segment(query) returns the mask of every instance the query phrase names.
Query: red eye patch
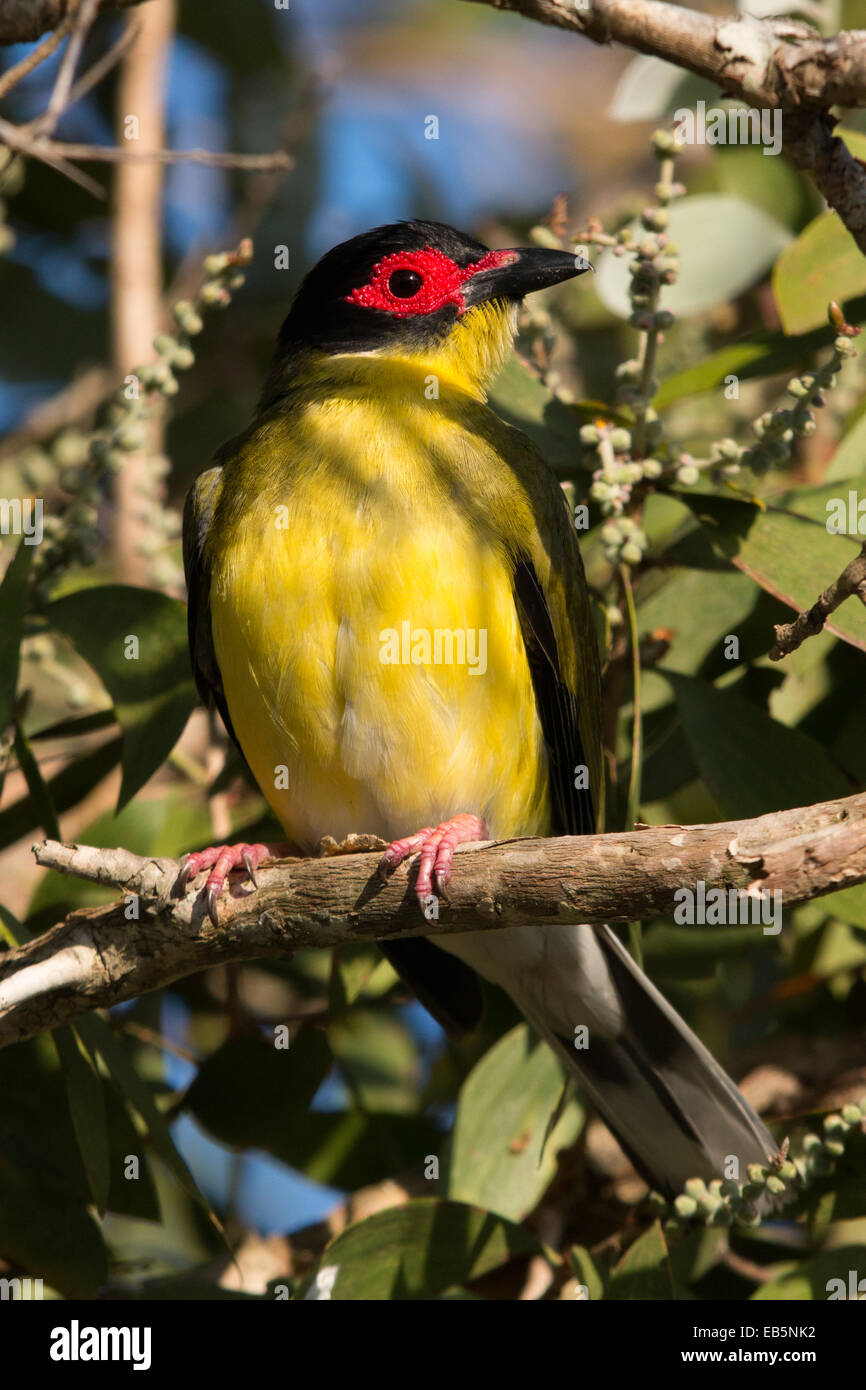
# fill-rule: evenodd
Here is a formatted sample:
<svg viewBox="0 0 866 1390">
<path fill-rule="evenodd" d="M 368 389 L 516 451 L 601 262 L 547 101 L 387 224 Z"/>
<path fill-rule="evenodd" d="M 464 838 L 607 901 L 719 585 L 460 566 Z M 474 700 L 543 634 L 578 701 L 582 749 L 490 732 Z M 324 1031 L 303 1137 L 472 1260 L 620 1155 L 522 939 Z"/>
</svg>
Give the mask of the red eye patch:
<svg viewBox="0 0 866 1390">
<path fill-rule="evenodd" d="M 516 258 L 512 251 L 490 251 L 477 262 L 462 268 L 442 252 L 430 246 L 417 251 L 395 252 L 374 265 L 370 281 L 346 295 L 346 302 L 386 311 L 397 317 L 431 313 L 447 304 L 456 304 L 459 313 L 466 309 L 461 287 L 464 282 L 478 272 L 505 264 Z M 395 295 L 390 283 L 396 272 L 411 272 L 421 281 L 415 293 L 407 297 L 406 292 L 413 282 L 399 275 L 393 284 L 403 292 Z"/>
</svg>

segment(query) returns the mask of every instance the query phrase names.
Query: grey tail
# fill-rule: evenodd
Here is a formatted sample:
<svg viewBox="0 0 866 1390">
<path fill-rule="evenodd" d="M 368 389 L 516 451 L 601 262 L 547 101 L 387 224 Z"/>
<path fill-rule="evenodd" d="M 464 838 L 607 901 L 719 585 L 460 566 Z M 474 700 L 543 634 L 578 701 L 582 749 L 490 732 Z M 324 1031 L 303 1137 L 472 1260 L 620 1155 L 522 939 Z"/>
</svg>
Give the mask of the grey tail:
<svg viewBox="0 0 866 1390">
<path fill-rule="evenodd" d="M 593 929 L 608 980 L 619 1006 L 620 1027 L 612 1035 L 590 1025 L 587 1048 L 577 1048 L 574 1040 L 547 1026 L 536 1009 L 529 1011 L 532 1022 L 562 1058 L 637 1169 L 654 1188 L 669 1196 L 677 1195 L 690 1177 L 747 1179 L 748 1163 L 768 1164 L 780 1146 L 729 1077 L 679 1015 L 643 973 L 608 927 Z"/>
</svg>

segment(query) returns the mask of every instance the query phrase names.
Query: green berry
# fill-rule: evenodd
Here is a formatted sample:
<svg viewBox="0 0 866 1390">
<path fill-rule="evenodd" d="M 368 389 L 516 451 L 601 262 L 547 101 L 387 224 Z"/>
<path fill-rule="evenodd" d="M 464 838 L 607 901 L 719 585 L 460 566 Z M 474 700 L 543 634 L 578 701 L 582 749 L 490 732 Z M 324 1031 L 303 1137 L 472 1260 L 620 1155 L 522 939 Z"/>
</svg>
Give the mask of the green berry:
<svg viewBox="0 0 866 1390">
<path fill-rule="evenodd" d="M 678 144 L 673 133 L 666 129 L 657 129 L 651 137 L 651 145 L 656 156 L 663 159 L 675 153 L 678 148 Z"/>
<path fill-rule="evenodd" d="M 628 541 L 622 548 L 621 555 L 622 559 L 626 564 L 634 566 L 641 563 L 643 556 L 641 547 L 633 541 Z"/>
<path fill-rule="evenodd" d="M 218 277 L 230 265 L 230 257 L 225 253 L 209 254 L 204 261 L 204 266 L 205 274 L 210 277 Z"/>
<path fill-rule="evenodd" d="M 116 443 L 118 448 L 126 452 L 134 452 L 142 448 L 145 443 L 145 433 L 139 426 L 129 425 L 117 432 L 116 437 Z"/>
<path fill-rule="evenodd" d="M 641 371 L 641 363 L 636 359 L 630 359 L 619 364 L 616 369 L 615 373 L 616 379 L 624 381 L 635 382 L 640 379 Z"/>
</svg>

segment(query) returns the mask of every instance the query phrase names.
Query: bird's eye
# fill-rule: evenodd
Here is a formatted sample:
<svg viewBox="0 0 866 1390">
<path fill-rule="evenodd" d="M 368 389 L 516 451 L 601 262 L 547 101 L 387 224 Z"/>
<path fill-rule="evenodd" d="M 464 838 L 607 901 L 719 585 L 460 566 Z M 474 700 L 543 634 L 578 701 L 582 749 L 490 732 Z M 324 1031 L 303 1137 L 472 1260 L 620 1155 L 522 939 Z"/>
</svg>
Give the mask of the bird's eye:
<svg viewBox="0 0 866 1390">
<path fill-rule="evenodd" d="M 412 298 L 417 294 L 423 283 L 422 276 L 416 271 L 406 268 L 397 270 L 389 277 L 388 288 L 393 297 L 404 299 Z"/>
</svg>

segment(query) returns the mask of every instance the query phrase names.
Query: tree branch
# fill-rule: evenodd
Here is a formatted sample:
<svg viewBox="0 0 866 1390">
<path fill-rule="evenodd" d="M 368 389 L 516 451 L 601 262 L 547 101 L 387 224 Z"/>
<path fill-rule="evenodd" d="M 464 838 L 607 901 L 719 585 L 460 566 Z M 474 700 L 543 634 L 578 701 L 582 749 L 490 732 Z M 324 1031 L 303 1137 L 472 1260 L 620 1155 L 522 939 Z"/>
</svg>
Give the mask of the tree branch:
<svg viewBox="0 0 866 1390">
<path fill-rule="evenodd" d="M 769 654 L 771 660 L 778 661 L 796 650 L 808 638 L 822 631 L 828 617 L 842 602 L 855 595 L 866 605 L 866 542 L 859 555 L 854 557 L 839 576 L 820 596 L 814 605 L 789 623 L 775 625 L 776 641 Z"/>
<path fill-rule="evenodd" d="M 866 881 L 866 792 L 853 797 L 745 820 L 710 825 L 645 827 L 626 834 L 515 840 L 490 845 L 461 847 L 458 867 L 436 924 L 423 920 L 403 866 L 385 883 L 376 876 L 379 853 L 278 861 L 257 870 L 258 892 L 236 885 L 221 903 L 219 929 L 207 920 L 202 894 L 195 889 L 175 897 L 178 865 L 173 859 L 143 859 L 123 849 L 106 850 L 46 841 L 33 848 L 39 864 L 123 890 L 125 898 L 109 907 L 78 910 L 39 938 L 0 957 L 0 1047 L 70 1022 L 94 1008 L 107 1007 L 213 965 L 277 957 L 296 948 L 532 924 L 538 926 L 639 920 L 672 913 L 678 889 L 697 884 L 752 893 L 780 891 L 787 906 Z M 379 844 L 365 836 L 358 845 Z"/>
<path fill-rule="evenodd" d="M 518 13 L 542 23 L 568 29 L 600 44 L 615 42 L 668 61 L 716 83 L 726 93 L 755 107 L 782 111 L 783 148 L 793 164 L 811 174 L 823 197 L 836 210 L 866 255 L 866 168 L 832 132 L 834 120 L 828 113 L 831 106 L 863 106 L 866 102 L 866 30 L 844 31 L 826 39 L 808 25 L 787 18 L 759 20 L 747 15 L 714 16 L 658 0 L 587 0 L 588 8 L 579 8 L 570 0 L 469 0 Z"/>
<path fill-rule="evenodd" d="M 0 45 L 33 42 L 50 30 L 61 29 L 67 31 L 76 8 L 74 0 L 3 0 L 0 16 Z M 143 0 L 100 0 L 98 8 L 101 13 L 116 11 L 141 3 Z"/>
<path fill-rule="evenodd" d="M 824 110 L 834 105 L 861 106 L 866 98 L 866 30 L 844 31 L 826 39 L 808 25 L 787 18 L 759 20 L 747 15 L 715 16 L 659 0 L 587 0 L 587 8 L 579 8 L 570 0 L 469 0 L 514 12 L 542 23 L 571 30 L 604 45 L 613 42 L 664 59 L 717 83 L 725 90 L 757 106 Z"/>
</svg>

